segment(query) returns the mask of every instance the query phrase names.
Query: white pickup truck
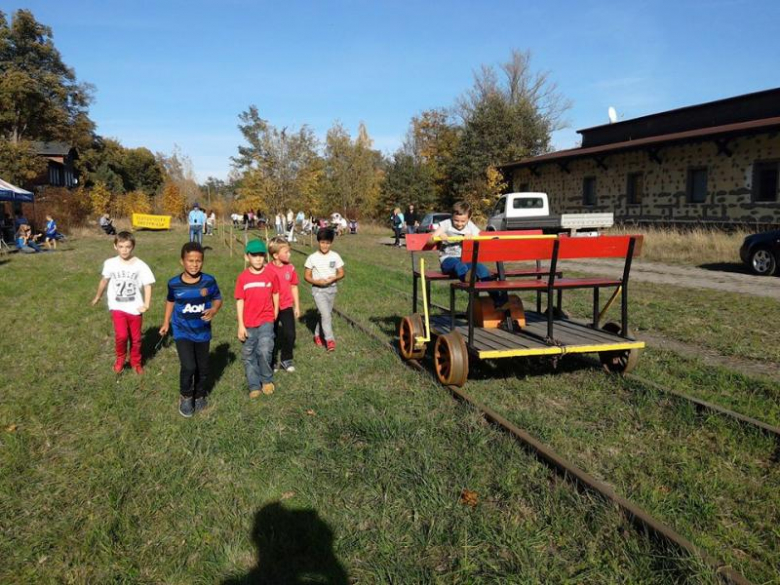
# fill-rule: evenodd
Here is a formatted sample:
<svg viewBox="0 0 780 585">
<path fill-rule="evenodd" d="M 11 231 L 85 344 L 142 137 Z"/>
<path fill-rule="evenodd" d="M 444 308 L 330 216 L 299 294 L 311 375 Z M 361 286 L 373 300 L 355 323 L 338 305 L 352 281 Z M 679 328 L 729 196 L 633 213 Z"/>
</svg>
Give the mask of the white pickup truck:
<svg viewBox="0 0 780 585">
<path fill-rule="evenodd" d="M 546 193 L 536 192 L 523 192 L 502 195 L 495 205 L 487 223 L 487 231 L 503 231 L 541 229 L 546 233 L 557 233 L 565 231 L 576 232 L 595 232 L 599 229 L 608 228 L 614 224 L 614 213 L 594 213 L 550 215 L 548 197 Z"/>
</svg>

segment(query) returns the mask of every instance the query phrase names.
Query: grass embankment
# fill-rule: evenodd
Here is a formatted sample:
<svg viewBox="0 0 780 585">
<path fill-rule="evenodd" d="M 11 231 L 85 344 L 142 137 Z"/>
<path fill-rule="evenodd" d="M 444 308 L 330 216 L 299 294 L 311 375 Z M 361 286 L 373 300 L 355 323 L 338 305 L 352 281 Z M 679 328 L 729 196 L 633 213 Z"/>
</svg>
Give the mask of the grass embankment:
<svg viewBox="0 0 780 585">
<path fill-rule="evenodd" d="M 295 374 L 278 376 L 278 393 L 253 403 L 247 399 L 232 301 L 216 318 L 212 346 L 213 390 L 210 410 L 188 421 L 176 413 L 178 360 L 170 344 L 154 353 L 167 279 L 178 271 L 178 251 L 185 234 L 140 232 L 138 254 L 151 265 L 158 280 L 153 305 L 144 320 L 146 375 L 112 375 L 112 329 L 105 309 L 89 307 L 102 261 L 112 252 L 108 238 L 75 239 L 60 253 L 0 258 L 3 335 L 0 340 L 0 558 L 0 583 L 213 583 L 266 578 L 270 583 L 320 573 L 339 583 L 345 574 L 360 583 L 715 582 L 710 572 L 636 534 L 609 506 L 576 491 L 421 376 L 406 369 L 390 354 L 337 321 L 338 351 L 334 356 L 315 349 L 304 326 L 300 325 Z M 351 263 L 339 300 L 368 318 L 391 321 L 401 311 L 386 304 L 371 308 L 371 300 L 384 298 L 372 282 L 384 279 L 381 271 Z M 214 239 L 205 240 L 217 248 L 207 253 L 206 270 L 216 275 L 227 300 L 243 261 L 229 257 Z M 551 386 L 566 388 L 581 375 L 601 389 L 596 398 L 612 401 L 613 385 L 592 371 L 574 377 L 543 376 Z M 495 383 L 513 389 L 518 400 L 541 392 L 527 381 L 504 377 Z M 735 445 L 751 442 L 746 475 L 764 448 L 760 438 L 737 435 Z M 458 501 L 464 487 L 479 494 L 474 509 Z M 731 443 L 732 438 L 709 423 L 702 426 L 718 440 Z M 686 500 L 685 486 L 674 484 L 674 497 Z M 572 441 L 581 434 L 568 414 Z M 304 310 L 311 316 L 310 296 L 303 292 Z M 692 464 L 685 458 L 675 464 L 684 471 Z M 756 575 L 772 574 L 760 562 Z M 769 469 L 766 491 L 776 484 Z M 685 429 L 696 429 L 702 422 L 694 419 Z M 720 478 L 721 469 L 713 466 L 711 477 Z M 717 451 L 701 462 L 717 460 Z"/>
<path fill-rule="evenodd" d="M 573 361 L 565 362 L 557 372 L 531 359 L 479 364 L 468 383 L 469 392 L 544 440 L 591 473 L 615 485 L 617 490 L 662 518 L 714 554 L 719 555 L 759 582 L 780 581 L 774 560 L 780 553 L 780 536 L 777 531 L 780 475 L 774 462 L 776 446 L 772 440 L 717 417 L 697 415 L 689 405 L 670 400 L 633 382 L 606 377 L 598 370 Z M 638 374 L 775 424 L 780 424 L 780 385 L 771 381 L 758 381 L 670 353 L 648 350 L 641 359 Z M 350 284 L 340 299 L 341 305 L 368 322 L 389 339 L 394 337 L 397 316 L 411 312 L 409 298 L 396 292 L 409 287 L 410 279 L 395 271 L 399 264 L 408 264 L 408 254 L 389 248 L 345 240 L 341 246 L 349 267 Z M 665 308 L 685 316 L 690 310 L 688 297 L 666 289 Z M 634 318 L 652 321 L 654 314 L 635 302 L 631 305 Z M 741 348 L 751 332 L 733 333 L 729 342 Z M 717 306 L 692 307 L 705 316 L 717 312 Z M 582 300 L 565 306 L 589 312 L 589 305 Z M 716 340 L 717 332 L 705 331 L 705 339 Z M 441 303 L 447 298 L 442 289 L 437 296 Z M 684 331 L 678 323 L 672 323 L 675 332 Z M 376 294 L 363 294 L 372 287 Z M 726 324 L 734 324 L 725 314 Z"/>
</svg>

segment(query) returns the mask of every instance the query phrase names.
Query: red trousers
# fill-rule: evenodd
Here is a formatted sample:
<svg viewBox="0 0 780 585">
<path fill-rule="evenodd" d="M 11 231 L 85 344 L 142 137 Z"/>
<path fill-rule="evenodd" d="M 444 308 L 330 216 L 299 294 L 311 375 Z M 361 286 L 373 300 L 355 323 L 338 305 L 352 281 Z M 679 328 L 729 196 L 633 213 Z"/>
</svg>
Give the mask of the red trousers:
<svg viewBox="0 0 780 585">
<path fill-rule="evenodd" d="M 115 349 L 117 360 L 125 358 L 127 353 L 127 344 L 129 338 L 131 340 L 130 349 L 130 361 L 131 367 L 141 366 L 141 341 L 142 315 L 133 315 L 117 310 L 112 310 L 111 314 L 113 322 L 115 335 Z"/>
</svg>

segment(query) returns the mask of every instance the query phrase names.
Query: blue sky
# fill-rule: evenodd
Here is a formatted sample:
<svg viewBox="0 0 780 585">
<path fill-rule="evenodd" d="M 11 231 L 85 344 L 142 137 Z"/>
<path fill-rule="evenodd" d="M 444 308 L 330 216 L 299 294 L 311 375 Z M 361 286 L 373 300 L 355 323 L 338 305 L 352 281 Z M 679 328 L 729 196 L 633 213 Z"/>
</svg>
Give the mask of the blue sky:
<svg viewBox="0 0 780 585">
<path fill-rule="evenodd" d="M 513 48 L 532 51 L 534 69 L 549 71 L 560 92 L 574 103 L 567 115 L 570 127 L 553 135 L 555 148 L 573 147 L 579 138 L 574 130 L 607 123 L 607 108 L 612 104 L 621 119 L 780 86 L 780 37 L 775 29 L 780 18 L 780 1 L 742 0 L 610 2 L 447 1 L 297 1 L 273 2 L 177 0 L 96 1 L 74 0 L 65 3 L 39 0 L 18 4 L 0 0 L 0 9 L 8 14 L 19 8 L 31 9 L 38 20 L 53 28 L 55 43 L 80 80 L 93 83 L 97 89 L 91 115 L 101 135 L 118 138 L 126 147 L 146 146 L 154 151 L 171 152 L 175 143 L 191 158 L 200 179 L 210 175 L 225 178 L 241 138 L 236 117 L 252 103 L 274 126 L 310 125 L 320 138 L 337 119 L 354 135 L 361 120 L 365 122 L 376 147 L 390 154 L 401 144 L 411 117 L 426 109 L 449 106 L 471 85 L 473 73 L 482 64 L 497 64 L 508 59 Z"/>
</svg>

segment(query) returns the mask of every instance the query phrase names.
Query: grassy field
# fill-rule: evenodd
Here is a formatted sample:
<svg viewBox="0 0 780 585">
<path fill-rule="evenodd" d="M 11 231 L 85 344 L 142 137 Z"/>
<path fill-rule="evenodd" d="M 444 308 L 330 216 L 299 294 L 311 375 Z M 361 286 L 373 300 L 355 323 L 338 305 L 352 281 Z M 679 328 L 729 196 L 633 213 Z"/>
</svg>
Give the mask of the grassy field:
<svg viewBox="0 0 780 585">
<path fill-rule="evenodd" d="M 247 399 L 232 301 L 216 318 L 212 346 L 214 381 L 210 409 L 188 421 L 176 412 L 178 359 L 170 344 L 155 350 L 163 306 L 164 282 L 177 271 L 177 252 L 185 234 L 141 232 L 137 254 L 151 265 L 159 282 L 144 323 L 146 375 L 112 374 L 112 330 L 106 310 L 89 307 L 102 261 L 113 252 L 106 238 L 73 240 L 69 250 L 43 255 L 0 258 L 3 334 L 0 340 L 0 549 L 1 583 L 254 583 L 319 582 L 344 583 L 714 583 L 716 578 L 706 569 L 634 532 L 615 510 L 562 481 L 424 376 L 406 369 L 393 355 L 337 320 L 338 350 L 333 356 L 315 348 L 306 326 L 314 312 L 309 293 L 302 293 L 305 314 L 298 328 L 297 373 L 278 376 L 278 393 L 254 403 Z M 567 361 L 556 373 L 543 363 L 512 362 L 484 364 L 469 383 L 469 391 L 529 430 L 757 582 L 778 582 L 780 477 L 773 459 L 775 446 L 763 436 L 665 399 L 639 385 L 606 377 L 591 366 Z M 337 303 L 388 338 L 411 302 L 397 290 L 408 290 L 407 255 L 362 236 L 335 244 L 347 262 L 347 277 Z M 638 373 L 779 424 L 780 388 L 661 352 L 647 351 Z M 205 264 L 229 299 L 243 261 L 212 239 Z M 752 333 L 735 328 L 726 345 L 752 349 Z M 636 316 L 654 324 L 656 312 L 643 305 L 636 286 Z M 475 507 L 460 502 L 464 488 L 478 494 Z M 670 318 L 666 330 L 683 337 L 687 329 Z M 674 294 L 669 310 L 683 313 Z M 718 333 L 707 333 L 707 342 L 715 346 Z M 770 314 L 763 327 L 776 331 Z"/>
</svg>

